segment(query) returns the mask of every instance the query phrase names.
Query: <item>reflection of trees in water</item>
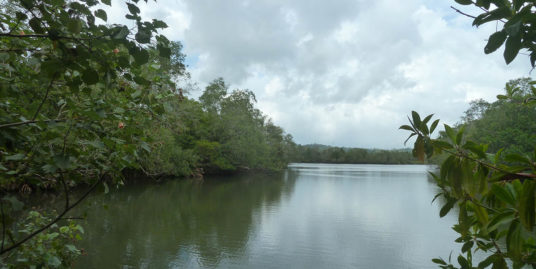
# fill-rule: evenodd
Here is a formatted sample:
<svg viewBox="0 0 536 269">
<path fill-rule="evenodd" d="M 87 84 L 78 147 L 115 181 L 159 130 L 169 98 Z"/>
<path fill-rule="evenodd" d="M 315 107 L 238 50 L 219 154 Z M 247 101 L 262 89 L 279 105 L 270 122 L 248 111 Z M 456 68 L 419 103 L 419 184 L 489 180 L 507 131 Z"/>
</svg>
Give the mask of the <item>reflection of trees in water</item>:
<svg viewBox="0 0 536 269">
<path fill-rule="evenodd" d="M 95 196 L 87 201 L 88 222 L 85 226 L 86 232 L 83 243 L 89 255 L 81 258 L 78 263 L 79 267 L 96 268 L 111 266 L 128 265 L 134 267 L 163 268 L 171 266 L 200 265 L 204 267 L 210 267 L 218 265 L 222 258 L 244 254 L 249 235 L 254 229 L 254 213 L 264 207 L 277 205 L 282 199 L 287 199 L 293 191 L 296 173 L 286 173 L 282 175 L 251 175 L 229 178 L 215 178 L 200 182 L 185 180 L 171 181 L 161 185 L 130 186 L 112 194 Z"/>
</svg>

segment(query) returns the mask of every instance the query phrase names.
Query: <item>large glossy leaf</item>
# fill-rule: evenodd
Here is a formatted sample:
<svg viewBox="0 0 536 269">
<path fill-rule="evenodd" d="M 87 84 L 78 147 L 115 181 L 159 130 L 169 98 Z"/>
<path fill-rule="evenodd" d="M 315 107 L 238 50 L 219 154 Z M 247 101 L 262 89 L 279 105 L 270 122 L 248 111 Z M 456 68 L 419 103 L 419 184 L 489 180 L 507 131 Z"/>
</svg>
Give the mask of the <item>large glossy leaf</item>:
<svg viewBox="0 0 536 269">
<path fill-rule="evenodd" d="M 532 231 L 535 223 L 535 188 L 536 184 L 532 181 L 528 180 L 523 183 L 523 189 L 519 198 L 519 214 L 520 220 L 523 225 L 527 230 Z"/>
<path fill-rule="evenodd" d="M 504 44 L 505 40 L 506 42 L 507 35 L 506 31 L 498 31 L 493 34 L 489 37 L 488 42 L 484 49 L 485 54 L 489 54 L 495 51 Z"/>
<path fill-rule="evenodd" d="M 504 53 L 504 58 L 506 63 L 508 64 L 512 62 L 516 57 L 520 50 L 522 46 L 521 40 L 521 36 L 519 35 L 515 35 L 517 36 L 510 36 L 507 38 Z"/>
</svg>

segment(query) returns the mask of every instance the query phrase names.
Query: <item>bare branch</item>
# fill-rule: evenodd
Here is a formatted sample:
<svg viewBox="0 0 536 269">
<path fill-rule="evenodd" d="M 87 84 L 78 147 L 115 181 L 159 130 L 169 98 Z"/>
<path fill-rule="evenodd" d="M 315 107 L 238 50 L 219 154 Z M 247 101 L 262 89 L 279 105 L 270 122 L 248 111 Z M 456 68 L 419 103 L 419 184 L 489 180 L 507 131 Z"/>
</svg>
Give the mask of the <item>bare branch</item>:
<svg viewBox="0 0 536 269">
<path fill-rule="evenodd" d="M 473 16 L 463 12 L 456 8 L 452 6 L 449 6 L 456 11 L 456 12 L 468 17 L 475 19 L 476 19 L 476 16 Z"/>
</svg>

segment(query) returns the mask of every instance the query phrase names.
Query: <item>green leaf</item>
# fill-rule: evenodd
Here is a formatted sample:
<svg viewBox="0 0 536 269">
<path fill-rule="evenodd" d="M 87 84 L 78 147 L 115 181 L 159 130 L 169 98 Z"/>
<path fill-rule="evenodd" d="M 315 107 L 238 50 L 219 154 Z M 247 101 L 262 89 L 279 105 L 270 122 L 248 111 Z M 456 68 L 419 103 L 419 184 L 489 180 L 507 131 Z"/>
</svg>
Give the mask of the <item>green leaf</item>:
<svg viewBox="0 0 536 269">
<path fill-rule="evenodd" d="M 68 29 L 71 33 L 76 34 L 80 33 L 80 32 L 82 28 L 82 22 L 80 20 L 76 19 L 73 19 L 69 21 L 68 25 Z"/>
<path fill-rule="evenodd" d="M 170 48 L 159 44 L 157 45 L 157 49 L 159 52 L 159 56 L 164 58 L 169 59 L 171 55 L 172 52 Z"/>
<path fill-rule="evenodd" d="M 456 200 L 454 199 L 450 199 L 441 209 L 439 214 L 441 218 L 448 214 L 448 212 L 452 209 L 456 202 Z"/>
<path fill-rule="evenodd" d="M 489 256 L 478 264 L 478 269 L 483 269 L 487 267 L 492 264 L 495 259 L 495 257 L 496 256 L 493 255 Z"/>
<path fill-rule="evenodd" d="M 107 5 L 110 6 L 111 6 L 111 0 L 101 0 L 102 3 Z"/>
<path fill-rule="evenodd" d="M 69 252 L 76 253 L 80 252 L 79 251 L 75 246 L 70 244 L 66 244 L 65 246 Z"/>
<path fill-rule="evenodd" d="M 500 226 L 506 223 L 510 223 L 513 220 L 515 216 L 514 215 L 515 211 L 509 210 L 507 210 L 499 214 L 497 214 L 492 218 L 487 226 L 487 230 L 491 232 L 498 228 Z"/>
<path fill-rule="evenodd" d="M 481 206 L 468 201 L 468 204 L 472 209 L 476 216 L 478 221 L 483 225 L 487 226 L 489 222 L 487 210 Z"/>
<path fill-rule="evenodd" d="M 440 258 L 438 259 L 439 258 L 436 258 L 432 259 L 432 263 L 433 262 L 437 264 L 443 265 L 447 265 L 447 264 L 444 260 Z"/>
<path fill-rule="evenodd" d="M 18 161 L 24 159 L 26 155 L 21 153 L 17 153 L 19 154 L 9 155 L 11 156 L 6 156 L 5 159 L 7 161 Z"/>
<path fill-rule="evenodd" d="M 452 142 L 456 143 L 456 136 L 454 131 L 449 125 L 445 124 L 444 125 L 445 131 L 447 135 L 451 140 Z"/>
<path fill-rule="evenodd" d="M 147 50 L 143 49 L 139 50 L 137 50 L 132 54 L 135 60 L 136 64 L 141 65 L 142 65 L 148 62 L 149 58 L 149 54 Z"/>
<path fill-rule="evenodd" d="M 472 0 L 455 0 L 458 4 L 465 5 L 470 5 L 472 4 Z"/>
<path fill-rule="evenodd" d="M 25 204 L 21 202 L 14 196 L 10 196 L 12 195 L 5 197 L 2 198 L 2 200 L 9 202 L 13 211 L 19 211 L 23 209 L 24 205 Z"/>
<path fill-rule="evenodd" d="M 16 19 L 20 21 L 26 20 L 28 18 L 26 14 L 21 12 L 16 12 Z"/>
<path fill-rule="evenodd" d="M 496 254 L 493 256 L 495 256 L 492 269 L 508 269 L 508 268 L 507 264 L 505 260 L 501 255 Z"/>
<path fill-rule="evenodd" d="M 507 33 L 504 31 L 498 31 L 500 32 L 496 32 L 489 37 L 488 42 L 484 49 L 485 54 L 489 54 L 495 51 L 504 44 L 505 41 L 507 37 Z"/>
<path fill-rule="evenodd" d="M 140 96 L 142 92 L 139 88 L 138 90 L 137 90 L 133 93 L 131 95 L 132 98 L 136 98 Z"/>
<path fill-rule="evenodd" d="M 140 9 L 134 4 L 130 3 L 127 3 L 128 8 L 130 13 L 135 15 L 139 13 L 140 13 Z"/>
<path fill-rule="evenodd" d="M 101 9 L 99 9 L 94 12 L 95 16 L 103 20 L 103 21 L 107 21 L 107 15 L 105 11 Z"/>
<path fill-rule="evenodd" d="M 470 268 L 469 262 L 461 255 L 459 255 L 457 259 L 457 260 L 460 265 L 462 269 L 466 268 Z"/>
<path fill-rule="evenodd" d="M 473 26 L 479 26 L 483 24 L 491 21 L 498 20 L 511 16 L 511 11 L 509 7 L 504 6 L 493 10 L 489 12 L 484 13 L 476 17 L 473 22 Z"/>
<path fill-rule="evenodd" d="M 462 249 L 462 253 L 464 253 L 468 251 L 470 251 L 474 244 L 474 241 L 469 241 L 465 243 L 464 242 L 464 246 L 463 244 L 461 251 Z"/>
<path fill-rule="evenodd" d="M 412 137 L 418 134 L 416 133 L 412 133 L 412 135 L 411 133 L 405 141 L 404 140 L 404 145 L 406 145 L 407 141 Z"/>
<path fill-rule="evenodd" d="M 142 29 L 139 29 L 135 36 L 136 41 L 143 44 L 150 43 L 151 36 L 152 36 L 150 31 Z"/>
<path fill-rule="evenodd" d="M 519 32 L 522 22 L 521 20 L 516 20 L 518 21 L 507 25 L 505 25 L 504 29 L 509 36 L 516 36 L 520 33 Z M 509 23 L 512 22 L 510 19 Z"/>
<path fill-rule="evenodd" d="M 521 194 L 519 198 L 519 216 L 521 222 L 527 230 L 532 231 L 535 223 L 535 188 L 536 184 L 532 181 L 527 180 L 523 184 L 523 188 Z"/>
<path fill-rule="evenodd" d="M 430 134 L 432 134 L 436 128 L 440 120 L 438 119 L 434 121 L 431 126 L 430 130 Z"/>
<path fill-rule="evenodd" d="M 463 148 L 470 150 L 472 152 L 482 159 L 486 159 L 487 157 L 486 153 L 482 146 L 475 143 L 471 141 L 467 141 L 463 146 Z"/>
<path fill-rule="evenodd" d="M 61 265 L 61 261 L 58 257 L 54 256 L 49 256 L 46 260 L 48 265 L 49 265 L 53 267 L 59 267 Z"/>
<path fill-rule="evenodd" d="M 33 18 L 29 20 L 29 24 L 33 31 L 39 34 L 41 34 L 45 33 L 45 31 L 42 27 L 40 22 L 39 19 L 38 19 L 34 17 L 35 18 Z"/>
<path fill-rule="evenodd" d="M 411 126 L 407 125 L 403 125 L 398 128 L 400 129 L 411 131 L 415 131 L 414 130 Z"/>
<path fill-rule="evenodd" d="M 99 83 L 99 74 L 95 70 L 88 68 L 89 69 L 85 69 L 82 74 L 82 80 L 88 85 L 92 85 L 97 83 L 98 81 Z"/>
<path fill-rule="evenodd" d="M 128 36 L 130 32 L 128 28 L 125 26 L 121 26 L 123 27 L 119 27 L 115 28 L 113 35 L 112 33 L 112 38 L 115 39 L 124 39 Z"/>
<path fill-rule="evenodd" d="M 521 226 L 520 226 L 518 221 L 514 220 L 511 224 L 508 231 L 506 239 L 507 251 L 508 249 L 509 254 L 513 259 L 518 260 L 521 258 L 522 251 L 523 245 L 523 237 L 521 231 Z"/>
<path fill-rule="evenodd" d="M 53 157 L 54 163 L 54 165 L 60 169 L 64 169 L 65 170 L 71 168 L 71 163 L 69 157 L 65 155 L 57 155 Z"/>
<path fill-rule="evenodd" d="M 532 164 L 531 160 L 526 157 L 522 156 L 518 154 L 512 153 L 514 154 L 509 154 L 505 156 L 505 160 L 509 162 L 517 162 L 526 164 L 531 165 L 533 165 Z"/>
<path fill-rule="evenodd" d="M 503 55 L 506 63 L 507 64 L 511 63 L 516 57 L 520 50 L 522 46 L 521 37 L 521 35 L 517 35 L 515 36 L 509 36 L 506 42 L 504 53 Z"/>
<path fill-rule="evenodd" d="M 420 117 L 418 113 L 414 111 L 412 111 L 412 115 L 413 123 L 417 129 L 418 128 L 421 126 L 421 121 Z"/>
<path fill-rule="evenodd" d="M 429 115 L 422 120 L 422 122 L 423 124 L 427 124 L 429 120 L 433 117 L 434 114 L 431 114 Z"/>
<path fill-rule="evenodd" d="M 153 23 L 152 23 L 154 28 L 166 28 L 169 26 L 164 22 L 160 20 L 154 19 L 153 18 Z"/>
<path fill-rule="evenodd" d="M 463 134 L 465 129 L 465 125 L 464 125 L 458 130 L 458 134 L 457 132 L 455 143 L 459 145 L 462 143 Z"/>
<path fill-rule="evenodd" d="M 515 199 L 509 191 L 507 191 L 505 187 L 501 186 L 500 185 L 499 183 L 495 183 L 491 185 L 491 190 L 494 195 L 498 198 L 504 202 L 513 206 L 516 202 Z"/>
</svg>

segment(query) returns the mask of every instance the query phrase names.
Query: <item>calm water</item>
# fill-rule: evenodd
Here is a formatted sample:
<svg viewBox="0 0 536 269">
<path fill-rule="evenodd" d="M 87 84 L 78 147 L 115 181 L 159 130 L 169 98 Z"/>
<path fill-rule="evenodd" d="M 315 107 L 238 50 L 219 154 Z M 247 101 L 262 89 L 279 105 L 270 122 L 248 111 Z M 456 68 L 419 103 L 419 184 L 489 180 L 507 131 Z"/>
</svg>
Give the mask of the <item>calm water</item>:
<svg viewBox="0 0 536 269">
<path fill-rule="evenodd" d="M 251 175 L 232 178 L 210 178 L 202 182 L 186 180 L 169 181 L 159 185 L 128 186 L 112 193 L 94 195 L 86 201 L 84 210 L 87 214 L 86 232 L 82 246 L 87 252 L 76 264 L 78 268 L 435 268 L 430 260 L 439 256 L 446 257 L 459 247 L 453 242 L 457 235 L 449 228 L 456 222 L 453 214 L 441 219 L 438 215 L 440 204 L 430 204 L 436 192 L 435 186 L 427 177 L 428 166 L 292 164 L 285 173 L 278 175 Z"/>
</svg>

